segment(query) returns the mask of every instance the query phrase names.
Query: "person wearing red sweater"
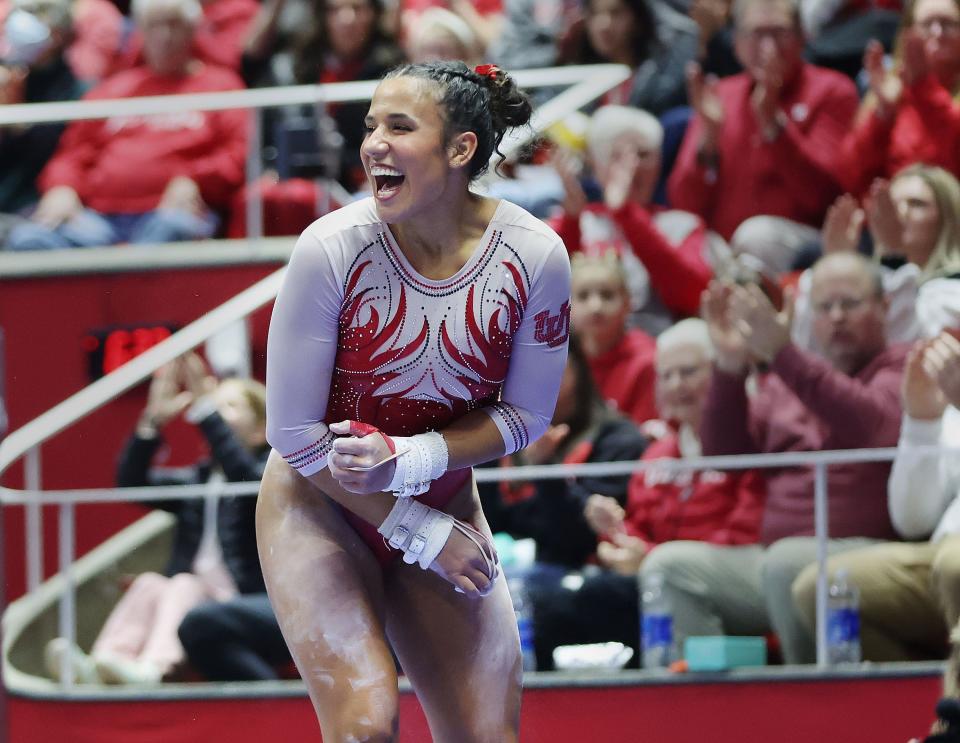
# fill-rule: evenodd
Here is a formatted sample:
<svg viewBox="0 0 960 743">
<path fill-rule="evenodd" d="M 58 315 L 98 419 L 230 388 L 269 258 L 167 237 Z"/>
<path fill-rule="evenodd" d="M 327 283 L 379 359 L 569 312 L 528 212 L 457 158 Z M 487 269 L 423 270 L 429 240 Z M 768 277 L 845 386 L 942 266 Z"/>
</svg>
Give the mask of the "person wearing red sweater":
<svg viewBox="0 0 960 743">
<path fill-rule="evenodd" d="M 14 228 L 8 239 L 8 247 L 21 250 L 95 246 L 122 243 L 155 243 L 211 237 L 218 222 L 213 210 L 223 208 L 243 182 L 247 139 L 245 111 L 233 110 L 217 112 L 180 111 L 149 115 L 116 116 L 103 120 L 73 122 L 67 129 L 53 158 L 41 173 L 38 184 L 43 195 L 29 223 Z M 201 11 L 197 0 L 134 0 L 134 15 L 144 32 L 146 64 L 110 77 L 87 94 L 87 101 L 241 89 L 241 79 L 228 70 L 204 65 L 191 56 L 191 38 Z"/>
<path fill-rule="evenodd" d="M 705 296 L 704 312 L 717 354 L 701 429 L 704 456 L 887 447 L 897 442 L 901 416 L 900 389 L 907 346 L 887 346 L 884 330 L 886 303 L 877 266 L 860 254 L 827 255 L 814 268 L 811 295 L 815 313 L 814 330 L 823 356 L 802 351 L 790 342 L 788 312 L 779 313 L 757 286 L 712 285 Z M 661 573 L 673 608 L 677 636 L 732 634 L 763 635 L 772 630 L 778 634 L 786 663 L 812 662 L 815 656 L 813 639 L 792 603 L 791 585 L 798 574 L 817 558 L 814 531 L 814 473 L 810 467 L 765 469 L 767 493 L 760 531 L 761 546 L 720 547 L 699 542 L 674 542 L 656 547 L 645 559 L 641 574 Z M 896 537 L 887 508 L 886 485 L 890 464 L 877 462 L 834 465 L 827 470 L 831 554 Z M 751 364 L 759 370 L 748 380 Z"/>
<path fill-rule="evenodd" d="M 617 641 L 637 649 L 638 572 L 646 556 L 655 545 L 677 539 L 700 540 L 718 545 L 743 545 L 757 542 L 764 494 L 763 479 L 759 472 L 747 470 L 734 471 L 676 472 L 664 468 L 641 471 L 631 477 L 625 507 L 615 497 L 595 492 L 587 499 L 583 513 L 591 539 L 600 538 L 595 555 L 603 571 L 586 577 L 579 591 L 555 589 L 534 594 L 538 661 L 548 661 L 553 648 L 562 644 Z M 705 323 L 698 319 L 685 319 L 658 336 L 656 356 L 657 402 L 661 417 L 661 438 L 650 445 L 642 456 L 643 461 L 696 457 L 700 455 L 698 429 L 707 397 L 713 351 Z M 653 425 L 644 427 L 652 434 Z"/>
<path fill-rule="evenodd" d="M 870 90 L 843 145 L 843 157 L 839 173 L 846 189 L 857 195 L 865 194 L 875 178 L 890 178 L 905 167 L 915 163 L 939 166 L 960 177 L 960 107 L 954 98 L 960 91 L 960 3 L 955 0 L 916 0 L 908 4 L 903 14 L 897 44 L 898 63 L 893 71 L 885 69 L 883 48 L 876 40 L 869 44 L 864 55 L 864 68 L 867 73 Z"/>
<path fill-rule="evenodd" d="M 571 301 L 571 327 L 579 336 L 590 366 L 591 375 L 603 399 L 637 424 L 656 417 L 654 390 L 655 377 L 653 363 L 655 341 L 641 329 L 628 329 L 626 323 L 629 307 L 625 272 L 616 256 L 609 253 L 601 257 L 575 256 L 572 266 Z"/>
<path fill-rule="evenodd" d="M 677 319 L 697 314 L 700 295 L 713 275 L 713 266 L 729 254 L 726 243 L 717 235 L 708 231 L 700 218 L 689 212 L 664 208 L 650 203 L 660 175 L 663 128 L 656 118 L 642 110 L 621 106 L 603 106 L 594 113 L 587 132 L 589 158 L 595 175 L 603 191 L 602 203 L 590 203 L 567 157 L 555 157 L 555 165 L 564 185 L 565 195 L 562 212 L 550 221 L 571 254 L 601 255 L 611 250 L 620 257 L 627 274 L 633 323 L 652 334 L 660 333 Z"/>
<path fill-rule="evenodd" d="M 695 112 L 668 182 L 669 199 L 675 207 L 699 214 L 709 226 L 730 241 L 734 252 L 753 255 L 767 274 L 774 277 L 792 268 L 794 256 L 803 245 L 816 240 L 826 209 L 841 191 L 835 170 L 841 144 L 859 102 L 854 84 L 842 74 L 805 63 L 802 58 L 803 40 L 793 0 L 746 0 L 735 5 L 736 53 L 746 71 L 718 81 L 705 76 L 696 64 L 688 69 L 688 97 Z"/>
</svg>

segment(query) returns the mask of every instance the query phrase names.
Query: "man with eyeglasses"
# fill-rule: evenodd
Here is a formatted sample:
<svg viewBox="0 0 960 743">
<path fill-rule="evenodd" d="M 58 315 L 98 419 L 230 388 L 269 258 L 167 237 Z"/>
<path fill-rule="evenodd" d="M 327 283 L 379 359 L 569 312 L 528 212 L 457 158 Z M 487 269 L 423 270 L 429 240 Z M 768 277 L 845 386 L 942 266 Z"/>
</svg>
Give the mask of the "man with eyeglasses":
<svg viewBox="0 0 960 743">
<path fill-rule="evenodd" d="M 710 391 L 700 431 L 704 456 L 888 447 L 896 445 L 901 420 L 900 387 L 908 346 L 888 346 L 884 330 L 886 303 L 876 266 L 860 254 L 833 254 L 819 261 L 813 272 L 814 332 L 823 355 L 802 350 L 790 342 L 789 311 L 778 312 L 758 286 L 712 284 L 704 296 L 704 312 L 716 353 Z M 764 469 L 767 491 L 759 546 L 718 546 L 695 542 L 673 542 L 656 547 L 647 557 L 641 573 L 663 572 L 678 635 L 761 635 L 776 631 L 786 663 L 809 663 L 815 660 L 814 639 L 794 605 L 791 590 L 795 577 L 817 557 L 814 534 L 814 473 L 811 467 Z M 869 462 L 831 465 L 827 471 L 831 555 L 896 537 L 887 508 L 886 491 L 890 463 Z"/>
<path fill-rule="evenodd" d="M 701 215 L 709 227 L 729 240 L 735 251 L 754 255 L 772 277 L 793 268 L 794 257 L 801 246 L 816 240 L 825 211 L 841 190 L 833 170 L 840 145 L 859 101 L 853 83 L 842 74 L 805 63 L 801 57 L 804 43 L 796 0 L 737 0 L 734 6 L 735 50 L 745 72 L 718 81 L 706 76 L 695 63 L 688 70 L 688 98 L 696 113 L 687 131 L 668 186 L 672 205 Z"/>
</svg>

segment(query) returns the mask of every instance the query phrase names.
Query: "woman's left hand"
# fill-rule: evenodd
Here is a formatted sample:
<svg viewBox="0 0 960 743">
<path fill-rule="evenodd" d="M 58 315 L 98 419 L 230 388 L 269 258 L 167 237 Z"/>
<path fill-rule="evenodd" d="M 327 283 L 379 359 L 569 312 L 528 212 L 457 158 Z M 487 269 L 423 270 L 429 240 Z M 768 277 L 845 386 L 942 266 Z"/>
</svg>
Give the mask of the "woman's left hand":
<svg viewBox="0 0 960 743">
<path fill-rule="evenodd" d="M 357 430 L 351 427 L 351 421 L 343 421 L 329 425 L 333 433 L 343 436 L 333 441 L 333 449 L 328 458 L 328 465 L 331 474 L 346 491 L 361 494 L 367 494 L 386 490 L 393 477 L 396 466 L 391 449 L 383 435 L 379 432 L 357 435 Z"/>
</svg>

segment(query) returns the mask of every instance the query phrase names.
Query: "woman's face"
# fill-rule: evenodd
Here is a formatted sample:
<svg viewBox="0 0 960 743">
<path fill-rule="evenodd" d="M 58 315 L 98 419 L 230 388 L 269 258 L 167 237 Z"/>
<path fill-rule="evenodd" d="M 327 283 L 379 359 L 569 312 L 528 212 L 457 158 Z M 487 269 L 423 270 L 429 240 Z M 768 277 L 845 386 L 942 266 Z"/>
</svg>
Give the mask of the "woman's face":
<svg viewBox="0 0 960 743">
<path fill-rule="evenodd" d="M 361 148 L 361 158 L 375 201 L 379 216 L 386 222 L 395 223 L 418 215 L 436 204 L 445 191 L 451 174 L 450 153 L 444 142 L 444 128 L 439 106 L 433 95 L 432 83 L 411 77 L 385 79 L 376 89 L 365 122 L 366 133 Z"/>
<path fill-rule="evenodd" d="M 704 349 L 700 346 L 693 343 L 686 343 L 662 350 L 658 350 L 656 356 L 656 391 L 657 405 L 661 418 L 669 421 L 698 427 L 706 399 L 711 373 L 711 362 Z"/>
<path fill-rule="evenodd" d="M 219 414 L 242 442 L 249 448 L 253 449 L 265 444 L 265 422 L 259 419 L 250 404 L 242 384 L 233 380 L 225 380 L 215 389 L 214 398 Z"/>
<path fill-rule="evenodd" d="M 913 27 L 923 39 L 928 62 L 935 68 L 945 68 L 956 69 L 960 64 L 960 11 L 955 0 L 920 0 L 915 4 Z"/>
<path fill-rule="evenodd" d="M 932 190 L 923 179 L 915 175 L 907 175 L 895 179 L 890 186 L 891 197 L 898 211 L 903 227 L 902 242 L 907 260 L 922 267 L 926 264 L 935 247 L 941 228 L 940 213 Z"/>
<path fill-rule="evenodd" d="M 374 31 L 375 12 L 371 0 L 326 0 L 325 7 L 328 40 L 334 54 L 341 59 L 351 59 L 360 56 L 365 50 Z"/>
<path fill-rule="evenodd" d="M 586 30 L 591 46 L 604 59 L 621 61 L 635 56 L 635 51 L 631 47 L 634 38 L 636 21 L 630 9 L 623 0 L 592 0 L 588 6 L 586 14 Z"/>
<path fill-rule="evenodd" d="M 571 286 L 571 327 L 587 341 L 600 341 L 602 346 L 607 341 L 617 337 L 624 332 L 626 318 L 629 311 L 629 299 L 621 278 L 616 270 L 602 265 L 577 266 L 573 274 Z"/>
</svg>

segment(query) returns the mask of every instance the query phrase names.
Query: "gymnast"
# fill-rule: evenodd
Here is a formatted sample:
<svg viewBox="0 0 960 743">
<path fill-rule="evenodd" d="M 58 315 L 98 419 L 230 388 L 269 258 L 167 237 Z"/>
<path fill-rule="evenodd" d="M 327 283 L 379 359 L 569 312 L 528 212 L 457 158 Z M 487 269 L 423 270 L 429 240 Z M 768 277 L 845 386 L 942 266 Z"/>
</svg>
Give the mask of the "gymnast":
<svg viewBox="0 0 960 743">
<path fill-rule="evenodd" d="M 468 185 L 485 170 L 507 129 L 529 122 L 531 105 L 505 72 L 490 64 L 471 69 L 459 61 L 399 66 L 379 82 L 366 117 L 361 157 L 373 195 L 316 220 L 299 238 L 272 314 L 267 353 L 267 438 L 273 449 L 261 486 L 257 516 L 258 544 L 269 596 L 317 714 L 325 741 L 396 741 L 398 732 L 397 660 L 418 695 L 435 741 L 507 743 L 518 738 L 522 672 L 516 621 L 472 475 L 472 466 L 518 451 L 543 434 L 551 419 L 565 362 L 569 327 L 569 266 L 565 247 L 552 230 L 517 206 L 473 193 Z"/>
</svg>

